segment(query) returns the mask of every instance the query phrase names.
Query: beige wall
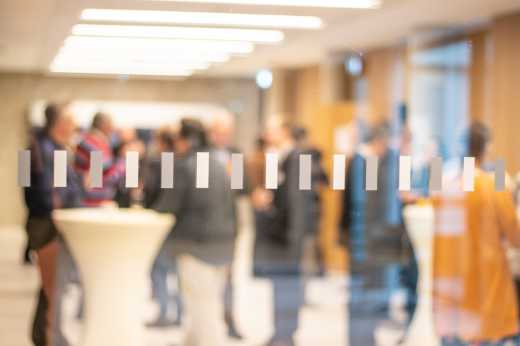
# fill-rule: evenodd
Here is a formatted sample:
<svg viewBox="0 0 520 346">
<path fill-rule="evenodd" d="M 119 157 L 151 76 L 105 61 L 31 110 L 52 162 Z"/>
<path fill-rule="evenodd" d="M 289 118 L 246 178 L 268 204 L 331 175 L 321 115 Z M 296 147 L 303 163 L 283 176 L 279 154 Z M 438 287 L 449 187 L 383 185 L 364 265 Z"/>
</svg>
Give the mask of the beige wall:
<svg viewBox="0 0 520 346">
<path fill-rule="evenodd" d="M 258 91 L 254 81 L 243 79 L 198 79 L 194 78 L 183 81 L 153 81 L 102 79 L 72 78 L 49 77 L 37 75 L 21 74 L 0 74 L 0 102 L 1 106 L 0 117 L 0 190 L 3 196 L 0 200 L 0 225 L 22 224 L 25 212 L 22 201 L 22 191 L 17 186 L 17 150 L 25 147 L 27 130 L 26 121 L 26 113 L 31 102 L 38 99 L 57 100 L 90 99 L 132 101 L 189 102 L 198 102 L 213 103 L 231 110 L 237 108 L 237 142 L 249 149 L 258 129 L 257 123 L 259 104 Z"/>
</svg>

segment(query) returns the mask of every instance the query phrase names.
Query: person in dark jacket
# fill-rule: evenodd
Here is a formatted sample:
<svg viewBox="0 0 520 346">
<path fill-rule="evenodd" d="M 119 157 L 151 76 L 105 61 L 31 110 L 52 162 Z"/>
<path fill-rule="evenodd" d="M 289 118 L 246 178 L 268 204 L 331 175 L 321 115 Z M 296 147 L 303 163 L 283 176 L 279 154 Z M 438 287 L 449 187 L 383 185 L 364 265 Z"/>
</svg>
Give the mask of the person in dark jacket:
<svg viewBox="0 0 520 346">
<path fill-rule="evenodd" d="M 266 136 L 271 147 L 279 153 L 279 183 L 278 188 L 272 191 L 272 203 L 266 211 L 266 225 L 257 231 L 257 238 L 255 246 L 255 274 L 269 278 L 273 286 L 274 304 L 273 308 L 274 320 L 274 332 L 267 345 L 277 345 L 290 346 L 294 345 L 294 334 L 298 328 L 298 318 L 299 310 L 304 301 L 305 285 L 301 265 L 303 254 L 304 242 L 317 231 L 319 220 L 319 200 L 317 192 L 319 186 L 323 181 L 323 176 L 318 176 L 323 172 L 319 167 L 319 156 L 306 141 L 306 131 L 302 128 L 282 123 L 277 119 L 273 119 L 268 124 Z M 311 155 L 311 190 L 302 190 L 299 185 L 300 161 L 300 155 Z"/>
<path fill-rule="evenodd" d="M 209 152 L 205 131 L 201 123 L 191 119 L 183 119 L 176 145 L 176 157 L 174 167 L 174 177 L 175 181 L 173 189 L 163 189 L 153 209 L 174 214 L 176 219 L 172 237 L 172 250 L 177 258 L 183 300 L 189 319 L 186 334 L 186 344 L 199 346 L 206 345 L 219 346 L 225 344 L 224 305 L 224 291 L 227 268 L 232 264 L 236 232 L 235 228 L 234 199 L 229 177 L 225 167 L 211 153 L 208 160 L 209 178 L 208 187 L 197 188 L 197 164 L 199 152 Z"/>
<path fill-rule="evenodd" d="M 180 325 L 181 319 L 180 298 L 179 294 L 176 295 L 175 304 L 177 309 L 176 316 L 176 320 L 172 320 L 169 315 L 170 302 L 167 277 L 170 272 L 174 271 L 175 267 L 175 261 L 172 250 L 173 242 L 173 232 L 170 232 L 164 241 L 152 267 L 151 277 L 153 297 L 159 306 L 159 314 L 155 320 L 147 324 L 150 327 L 166 327 L 174 325 Z M 156 152 L 148 161 L 144 176 L 143 197 L 143 203 L 145 208 L 151 208 L 158 200 L 161 193 L 161 153 L 174 153 L 175 134 L 172 129 L 165 127 L 157 130 L 154 137 L 154 143 Z"/>
<path fill-rule="evenodd" d="M 351 276 L 349 311 L 349 345 L 374 345 L 374 331 L 379 323 L 387 317 L 388 300 L 392 291 L 399 286 L 399 263 L 401 252 L 402 228 L 398 184 L 398 154 L 389 148 L 390 129 L 387 124 L 379 124 L 368 130 L 365 141 L 350 160 L 347 171 L 341 225 L 343 232 L 342 239 L 350 254 L 349 264 Z M 366 176 L 373 174 L 367 170 L 367 162 L 368 158 L 376 158 L 378 162 L 377 178 L 378 186 L 376 191 L 367 191 Z"/>
<path fill-rule="evenodd" d="M 51 217 L 53 209 L 79 207 L 82 192 L 80 182 L 70 165 L 67 170 L 67 187 L 53 187 L 54 154 L 55 150 L 68 150 L 71 139 L 75 131 L 74 119 L 67 105 L 49 104 L 45 110 L 45 117 L 46 121 L 44 129 L 33 136 L 30 147 L 31 155 L 31 185 L 25 188 L 25 201 L 28 211 L 28 216 L 26 226 L 30 249 L 37 254 L 39 271 L 42 282 L 33 324 L 32 338 L 34 345 L 39 346 L 68 344 L 60 330 L 60 326 L 55 324 L 55 285 L 58 255 L 64 248 L 64 243 L 60 238 Z"/>
</svg>

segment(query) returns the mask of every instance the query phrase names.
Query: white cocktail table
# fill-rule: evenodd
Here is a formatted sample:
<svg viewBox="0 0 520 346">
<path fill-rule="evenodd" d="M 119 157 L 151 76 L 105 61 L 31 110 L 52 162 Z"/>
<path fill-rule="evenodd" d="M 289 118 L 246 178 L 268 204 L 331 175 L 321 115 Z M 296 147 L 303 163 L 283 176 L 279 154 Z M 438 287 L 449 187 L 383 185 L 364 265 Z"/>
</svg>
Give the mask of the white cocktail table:
<svg viewBox="0 0 520 346">
<path fill-rule="evenodd" d="M 82 346 L 143 346 L 143 314 L 146 298 L 146 287 L 149 283 L 149 271 L 162 242 L 175 221 L 172 215 L 160 214 L 150 210 L 138 209 L 86 208 L 84 209 L 66 209 L 53 211 L 53 218 L 58 229 L 64 236 L 78 265 L 85 293 L 85 316 Z"/>
<path fill-rule="evenodd" d="M 440 343 L 436 335 L 434 326 L 432 305 L 433 283 L 433 265 L 432 261 L 434 226 L 434 210 L 432 206 L 428 204 L 426 205 L 413 205 L 405 207 L 404 212 L 404 218 L 406 225 L 417 260 L 418 270 L 417 301 L 416 309 L 412 320 L 402 345 L 407 346 L 438 346 Z"/>
</svg>

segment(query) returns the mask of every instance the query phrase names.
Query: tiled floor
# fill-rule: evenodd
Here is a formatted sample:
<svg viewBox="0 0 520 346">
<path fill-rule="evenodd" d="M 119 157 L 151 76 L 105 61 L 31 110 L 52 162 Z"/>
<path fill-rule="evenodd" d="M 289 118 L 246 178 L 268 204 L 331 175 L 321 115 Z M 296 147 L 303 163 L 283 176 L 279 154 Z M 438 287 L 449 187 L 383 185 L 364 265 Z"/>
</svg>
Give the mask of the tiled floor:
<svg viewBox="0 0 520 346">
<path fill-rule="evenodd" d="M 25 346 L 30 345 L 28 333 L 34 302 L 35 293 L 38 286 L 38 277 L 34 268 L 22 266 L 20 260 L 25 235 L 21 229 L 13 228 L 0 229 L 0 346 Z M 300 327 L 297 334 L 298 345 L 321 346 L 330 346 L 345 345 L 346 330 L 345 305 L 346 297 L 345 282 L 344 278 L 329 278 L 327 279 L 313 280 L 309 283 L 307 291 L 307 305 L 300 310 Z M 237 343 L 230 342 L 230 345 L 261 345 L 270 335 L 272 328 L 272 288 L 270 282 L 265 280 L 253 279 L 247 276 L 248 253 L 250 248 L 250 237 L 245 235 L 239 240 L 238 253 L 239 261 L 236 270 L 243 274 L 236 289 L 236 310 L 239 328 L 246 337 L 244 342 Z M 81 335 L 81 324 L 74 317 L 78 292 L 72 287 L 65 298 L 64 310 L 65 318 L 65 331 L 74 345 L 78 345 Z M 180 345 L 183 335 L 182 327 L 163 330 L 146 330 L 147 345 L 153 346 Z M 154 315 L 155 306 L 150 301 L 148 319 Z"/>
</svg>

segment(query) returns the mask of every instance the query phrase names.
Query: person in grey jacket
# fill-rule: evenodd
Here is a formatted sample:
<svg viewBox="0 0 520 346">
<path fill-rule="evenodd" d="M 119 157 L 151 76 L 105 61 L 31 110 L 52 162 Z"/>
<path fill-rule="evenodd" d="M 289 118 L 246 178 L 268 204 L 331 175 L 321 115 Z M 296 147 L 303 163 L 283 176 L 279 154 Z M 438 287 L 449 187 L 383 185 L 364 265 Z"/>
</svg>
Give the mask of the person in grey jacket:
<svg viewBox="0 0 520 346">
<path fill-rule="evenodd" d="M 169 212 L 175 215 L 176 221 L 172 236 L 172 250 L 178 259 L 179 272 L 182 294 L 186 311 L 189 318 L 186 336 L 186 345 L 212 345 L 217 346 L 224 343 L 225 334 L 223 297 L 226 273 L 233 259 L 235 232 L 234 200 L 226 167 L 215 159 L 214 155 L 209 154 L 209 188 L 196 188 L 197 160 L 197 152 L 208 152 L 206 135 L 202 124 L 197 120 L 183 119 L 176 144 L 176 156 L 174 166 L 174 189 L 164 189 L 152 208 L 160 212 Z"/>
</svg>

